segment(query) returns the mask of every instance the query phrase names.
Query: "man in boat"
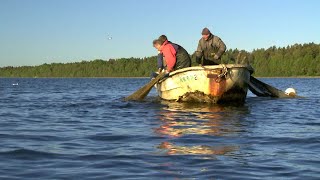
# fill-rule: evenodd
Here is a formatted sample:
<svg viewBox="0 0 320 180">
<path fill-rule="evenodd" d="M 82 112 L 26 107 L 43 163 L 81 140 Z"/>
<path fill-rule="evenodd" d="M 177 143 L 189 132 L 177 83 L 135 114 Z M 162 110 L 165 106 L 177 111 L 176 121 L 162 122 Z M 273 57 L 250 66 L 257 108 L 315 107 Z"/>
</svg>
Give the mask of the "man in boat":
<svg viewBox="0 0 320 180">
<path fill-rule="evenodd" d="M 217 65 L 222 62 L 221 61 L 221 57 L 225 52 L 226 50 L 226 46 L 224 42 L 217 36 L 212 34 L 208 28 L 204 28 L 202 31 L 202 37 L 199 41 L 196 53 L 196 62 L 201 65 Z M 203 61 L 201 61 L 202 59 L 203 57 Z"/>
<path fill-rule="evenodd" d="M 154 78 L 158 76 L 165 68 L 163 55 L 158 49 L 157 62 L 157 70 L 156 72 L 152 72 L 151 75 L 152 78 Z M 161 44 L 159 40 L 157 39 L 153 41 L 153 47 L 157 48 L 156 47 L 157 44 Z"/>
<path fill-rule="evenodd" d="M 162 54 L 164 59 L 165 59 L 164 63 L 166 64 L 166 71 L 169 72 L 188 67 L 192 66 L 191 65 L 191 60 L 190 56 L 186 50 L 181 46 L 177 44 L 170 42 L 165 35 L 161 35 L 157 40 L 153 41 L 153 44 L 156 49 Z"/>
<path fill-rule="evenodd" d="M 164 68 L 165 64 L 164 66 L 164 60 L 163 55 L 158 49 L 157 64 L 157 72 L 158 74 L 161 73 L 161 72 Z M 153 41 L 153 47 L 157 48 L 156 47 L 156 44 L 160 44 L 161 43 L 157 41 L 160 41 L 157 39 Z"/>
</svg>

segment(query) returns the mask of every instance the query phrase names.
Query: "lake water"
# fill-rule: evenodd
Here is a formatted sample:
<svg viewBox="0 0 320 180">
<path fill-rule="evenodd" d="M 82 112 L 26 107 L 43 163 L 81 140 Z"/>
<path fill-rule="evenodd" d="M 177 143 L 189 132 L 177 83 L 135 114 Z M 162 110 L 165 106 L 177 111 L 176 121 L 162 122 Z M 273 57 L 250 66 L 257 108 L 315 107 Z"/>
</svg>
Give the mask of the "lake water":
<svg viewBox="0 0 320 180">
<path fill-rule="evenodd" d="M 170 103 L 158 100 L 154 89 L 149 95 L 145 102 L 125 102 L 121 99 L 133 92 L 148 81 L 148 79 L 81 79 L 10 79 L 2 78 L 0 84 L 0 179 L 169 179 L 320 179 L 320 79 L 263 79 L 261 80 L 280 89 L 294 87 L 303 98 L 295 99 L 282 99 L 258 98 L 249 92 L 246 104 L 237 106 L 213 106 L 193 104 Z"/>
</svg>

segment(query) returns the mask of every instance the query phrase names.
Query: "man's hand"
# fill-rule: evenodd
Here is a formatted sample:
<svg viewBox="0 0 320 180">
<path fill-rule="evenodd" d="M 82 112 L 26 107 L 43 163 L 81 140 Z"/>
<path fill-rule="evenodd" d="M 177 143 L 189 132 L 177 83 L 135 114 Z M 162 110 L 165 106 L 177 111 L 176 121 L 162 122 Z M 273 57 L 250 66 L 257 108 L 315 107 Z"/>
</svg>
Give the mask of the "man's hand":
<svg viewBox="0 0 320 180">
<path fill-rule="evenodd" d="M 196 57 L 196 61 L 199 65 L 201 62 L 201 58 L 200 57 Z"/>
<path fill-rule="evenodd" d="M 214 60 L 218 60 L 220 57 L 219 56 L 215 54 L 214 56 Z"/>
</svg>

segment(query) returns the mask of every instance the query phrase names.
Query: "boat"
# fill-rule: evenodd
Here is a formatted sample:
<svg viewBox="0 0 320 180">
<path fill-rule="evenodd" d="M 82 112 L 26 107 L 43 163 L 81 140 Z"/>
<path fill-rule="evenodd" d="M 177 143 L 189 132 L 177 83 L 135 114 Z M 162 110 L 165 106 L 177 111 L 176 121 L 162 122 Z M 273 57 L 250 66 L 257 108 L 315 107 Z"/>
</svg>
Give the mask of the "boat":
<svg viewBox="0 0 320 180">
<path fill-rule="evenodd" d="M 215 104 L 224 103 L 244 103 L 247 95 L 248 87 L 248 83 L 253 70 L 250 65 L 234 64 L 223 64 L 219 65 L 191 67 L 180 69 L 169 74 L 166 78 L 161 80 L 155 85 L 160 98 L 168 101 L 187 102 L 202 102 Z"/>
</svg>

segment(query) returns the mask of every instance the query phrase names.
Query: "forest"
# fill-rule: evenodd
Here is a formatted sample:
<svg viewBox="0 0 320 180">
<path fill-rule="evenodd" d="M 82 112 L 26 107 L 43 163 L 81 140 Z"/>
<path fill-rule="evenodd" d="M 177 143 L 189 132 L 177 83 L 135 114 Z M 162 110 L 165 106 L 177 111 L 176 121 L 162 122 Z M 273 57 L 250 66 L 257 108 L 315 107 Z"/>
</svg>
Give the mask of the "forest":
<svg viewBox="0 0 320 180">
<path fill-rule="evenodd" d="M 237 63 L 237 58 L 241 51 L 241 57 L 246 57 L 246 62 L 250 63 L 255 70 L 254 76 L 261 77 L 289 77 L 312 76 L 320 76 L 320 44 L 310 43 L 305 44 L 296 44 L 285 47 L 278 47 L 274 46 L 267 49 L 256 49 L 251 52 L 247 52 L 243 50 L 233 49 L 228 49 L 222 58 L 222 63 L 230 63 L 232 64 Z M 150 76 L 151 72 L 156 70 L 157 56 L 152 57 L 138 58 L 126 58 L 103 60 L 99 59 L 91 61 L 85 61 L 70 63 L 59 63 L 45 64 L 37 66 L 4 67 L 0 68 L 0 77 L 30 77 L 34 78 L 41 77 L 118 77 L 146 77 Z M 194 67 L 195 65 L 195 55 L 191 54 Z"/>
</svg>

